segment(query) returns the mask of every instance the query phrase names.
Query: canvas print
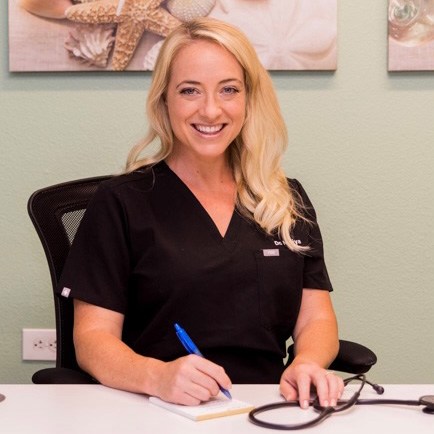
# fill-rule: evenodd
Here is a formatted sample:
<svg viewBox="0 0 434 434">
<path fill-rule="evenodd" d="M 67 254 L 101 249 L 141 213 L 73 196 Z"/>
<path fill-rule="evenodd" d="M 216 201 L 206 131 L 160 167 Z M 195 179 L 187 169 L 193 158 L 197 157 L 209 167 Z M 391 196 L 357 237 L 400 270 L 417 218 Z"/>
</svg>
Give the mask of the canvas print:
<svg viewBox="0 0 434 434">
<path fill-rule="evenodd" d="M 389 0 L 388 11 L 389 47 L 389 60 L 388 58 L 389 71 L 417 71 L 430 70 L 434 71 L 434 0 Z"/>
<path fill-rule="evenodd" d="M 337 61 L 337 0 L 9 0 L 9 70 L 14 72 L 35 71 L 97 71 L 152 70 L 164 38 L 180 23 L 196 17 L 212 17 L 232 24 L 240 28 L 251 40 L 264 66 L 270 70 L 335 70 Z"/>
</svg>

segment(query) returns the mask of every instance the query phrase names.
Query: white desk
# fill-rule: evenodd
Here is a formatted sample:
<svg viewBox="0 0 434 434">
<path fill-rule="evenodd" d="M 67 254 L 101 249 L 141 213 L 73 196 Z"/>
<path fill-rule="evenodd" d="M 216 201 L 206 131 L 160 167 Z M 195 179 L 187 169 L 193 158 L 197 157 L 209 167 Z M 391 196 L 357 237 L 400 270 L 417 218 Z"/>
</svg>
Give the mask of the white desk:
<svg viewBox="0 0 434 434">
<path fill-rule="evenodd" d="M 237 434 L 274 432 L 254 425 L 247 420 L 247 414 L 236 415 L 217 419 L 195 422 L 150 404 L 145 396 L 114 390 L 98 385 L 0 385 L 0 393 L 7 397 L 0 405 L 0 433 L 5 434 L 137 434 L 141 433 L 164 434 Z M 301 431 L 306 432 L 342 434 L 375 434 L 379 433 L 408 434 L 434 434 L 434 416 L 423 413 L 421 407 L 414 407 L 385 405 L 355 407 L 346 412 L 332 416 L 313 428 Z M 234 385 L 232 391 L 233 397 L 250 403 L 256 406 L 282 400 L 275 385 Z M 417 399 L 423 395 L 434 394 L 434 385 L 385 385 L 384 398 Z M 298 408 L 289 408 L 262 415 L 263 420 L 288 423 L 296 423 L 302 421 L 312 410 L 303 411 Z M 367 385 L 361 398 L 375 398 L 379 396 Z"/>
</svg>

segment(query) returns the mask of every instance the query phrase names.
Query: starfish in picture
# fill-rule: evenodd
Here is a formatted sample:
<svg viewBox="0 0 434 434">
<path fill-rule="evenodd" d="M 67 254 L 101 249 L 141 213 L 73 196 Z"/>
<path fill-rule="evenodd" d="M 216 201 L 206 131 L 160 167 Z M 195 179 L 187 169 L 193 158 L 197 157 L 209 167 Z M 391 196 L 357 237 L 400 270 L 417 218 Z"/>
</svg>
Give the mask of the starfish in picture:
<svg viewBox="0 0 434 434">
<path fill-rule="evenodd" d="M 97 0 L 92 2 L 88 2 L 71 6 L 65 11 L 66 18 L 72 21 L 81 23 L 96 24 L 117 23 L 116 39 L 112 63 L 112 70 L 124 70 L 130 61 L 139 42 L 145 30 L 166 37 L 172 30 L 182 23 L 159 5 L 164 1 L 162 0 Z"/>
</svg>

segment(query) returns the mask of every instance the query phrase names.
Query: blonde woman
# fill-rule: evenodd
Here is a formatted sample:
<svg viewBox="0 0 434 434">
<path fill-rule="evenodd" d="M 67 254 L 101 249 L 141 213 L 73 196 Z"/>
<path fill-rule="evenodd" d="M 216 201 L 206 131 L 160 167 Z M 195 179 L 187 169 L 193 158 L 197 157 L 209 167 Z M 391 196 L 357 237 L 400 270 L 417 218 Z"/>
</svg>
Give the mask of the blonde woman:
<svg viewBox="0 0 434 434">
<path fill-rule="evenodd" d="M 338 350 L 337 326 L 329 294 L 332 289 L 325 266 L 321 238 L 314 211 L 305 192 L 297 181 L 286 179 L 281 167 L 281 159 L 286 147 L 286 130 L 270 78 L 259 62 L 252 46 L 240 31 L 224 23 L 209 19 L 198 19 L 182 25 L 167 38 L 157 60 L 147 106 L 150 128 L 145 140 L 130 152 L 126 173 L 102 184 L 88 208 L 70 253 L 59 288 L 59 294 L 65 286 L 75 305 L 74 341 L 79 365 L 104 385 L 157 396 L 167 401 L 190 405 L 208 400 L 219 392 L 219 385 L 229 390 L 232 383 L 277 383 L 286 400 L 299 399 L 301 407 L 307 407 L 311 385 L 316 387 L 322 405 L 335 404 L 343 389 L 342 380 L 324 369 L 334 360 Z M 206 358 L 188 355 L 176 337 L 174 322 L 184 327 Z M 292 336 L 295 343 L 295 359 L 285 368 L 286 340 Z M 141 158 L 142 150 L 155 141 L 159 150 L 151 157 Z"/>
</svg>

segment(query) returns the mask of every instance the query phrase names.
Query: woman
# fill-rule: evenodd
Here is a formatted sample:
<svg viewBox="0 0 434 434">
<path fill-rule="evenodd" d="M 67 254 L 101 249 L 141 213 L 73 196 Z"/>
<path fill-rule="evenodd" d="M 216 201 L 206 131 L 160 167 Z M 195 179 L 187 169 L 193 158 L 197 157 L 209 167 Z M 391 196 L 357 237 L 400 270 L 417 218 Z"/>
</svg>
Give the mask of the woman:
<svg viewBox="0 0 434 434">
<path fill-rule="evenodd" d="M 338 352 L 337 326 L 329 295 L 331 288 L 324 262 L 321 237 L 309 199 L 297 181 L 286 179 L 280 165 L 286 145 L 286 131 L 271 81 L 245 36 L 229 25 L 210 19 L 199 19 L 182 25 L 166 39 L 157 61 L 147 103 L 150 131 L 146 139 L 130 153 L 126 174 L 102 184 L 89 206 L 71 250 L 58 291 L 74 298 L 75 314 L 74 340 L 79 365 L 104 385 L 158 396 L 167 401 L 190 405 L 205 401 L 219 392 L 218 384 L 229 389 L 232 383 L 280 383 L 281 392 L 288 401 L 298 398 L 302 407 L 307 408 L 310 387 L 315 386 L 323 405 L 334 404 L 343 391 L 342 379 L 325 370 Z M 174 333 L 173 323 L 181 323 L 206 357 L 188 356 Z M 283 364 L 287 340 L 292 334 L 295 344 L 295 359 L 286 369 Z M 156 140 L 160 146 L 156 154 L 149 158 L 140 158 L 141 150 Z"/>
</svg>

